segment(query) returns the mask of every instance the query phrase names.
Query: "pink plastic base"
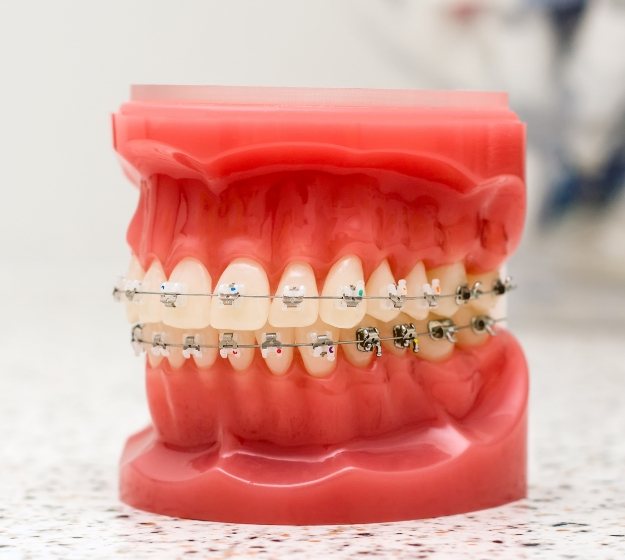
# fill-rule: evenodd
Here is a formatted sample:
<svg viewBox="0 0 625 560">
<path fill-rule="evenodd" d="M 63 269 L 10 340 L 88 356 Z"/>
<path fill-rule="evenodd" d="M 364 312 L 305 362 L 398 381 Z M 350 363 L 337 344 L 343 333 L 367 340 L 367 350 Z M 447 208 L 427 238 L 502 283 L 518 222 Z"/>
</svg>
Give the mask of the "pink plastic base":
<svg viewBox="0 0 625 560">
<path fill-rule="evenodd" d="M 325 446 L 291 447 L 245 440 L 223 428 L 217 441 L 203 446 L 183 448 L 162 442 L 153 427 L 129 438 L 122 457 L 120 490 L 123 501 L 138 508 L 162 514 L 212 521 L 275 524 L 332 524 L 377 522 L 447 515 L 496 506 L 524 497 L 526 490 L 526 431 L 527 371 L 521 350 L 510 333 L 502 332 L 485 345 L 455 352 L 454 357 L 440 364 L 417 361 L 423 368 L 412 368 L 408 374 L 434 400 L 438 400 L 435 417 L 390 433 Z M 467 383 L 475 385 L 478 377 L 480 388 L 471 395 L 471 408 L 458 416 L 458 401 L 467 398 Z M 414 364 L 415 360 L 385 356 L 391 365 Z M 272 380 L 292 384 L 299 374 L 291 372 L 284 377 Z M 390 391 L 393 373 L 389 373 L 382 390 Z M 435 368 L 448 372 L 437 384 Z M 160 371 L 159 375 L 174 381 L 172 372 Z M 448 377 L 450 370 L 459 376 L 456 383 Z M 354 384 L 342 388 L 349 393 Z"/>
</svg>

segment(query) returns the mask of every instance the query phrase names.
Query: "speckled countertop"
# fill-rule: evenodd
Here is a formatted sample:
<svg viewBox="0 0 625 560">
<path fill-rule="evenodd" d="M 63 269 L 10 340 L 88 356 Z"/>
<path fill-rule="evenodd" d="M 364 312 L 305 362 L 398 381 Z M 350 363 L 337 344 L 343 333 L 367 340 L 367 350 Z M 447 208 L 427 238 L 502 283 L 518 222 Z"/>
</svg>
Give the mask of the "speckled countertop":
<svg viewBox="0 0 625 560">
<path fill-rule="evenodd" d="M 134 511 L 117 500 L 117 461 L 125 438 L 148 422 L 141 367 L 128 348 L 127 333 L 119 310 L 108 299 L 111 270 L 92 266 L 89 273 L 79 272 L 90 288 L 76 298 L 70 291 L 54 296 L 52 289 L 42 289 L 36 274 L 3 280 L 15 295 L 2 309 L 0 347 L 0 558 L 222 558 L 345 558 L 373 556 L 383 558 L 547 558 L 625 558 L 625 328 L 616 318 L 607 327 L 589 330 L 567 313 L 537 316 L 526 310 L 512 326 L 528 354 L 532 373 L 529 498 L 515 504 L 483 512 L 431 520 L 352 526 L 295 527 L 227 525 L 175 519 Z"/>
</svg>

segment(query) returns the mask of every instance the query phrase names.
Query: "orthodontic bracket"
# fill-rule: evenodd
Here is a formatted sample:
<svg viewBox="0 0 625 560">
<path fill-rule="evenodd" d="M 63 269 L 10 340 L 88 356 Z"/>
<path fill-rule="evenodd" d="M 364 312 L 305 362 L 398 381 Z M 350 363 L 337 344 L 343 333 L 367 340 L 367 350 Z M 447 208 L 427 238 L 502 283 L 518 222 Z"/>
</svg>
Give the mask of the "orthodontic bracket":
<svg viewBox="0 0 625 560">
<path fill-rule="evenodd" d="M 133 325 L 131 332 L 131 345 L 136 356 L 138 356 L 143 353 L 145 349 L 143 345 L 142 332 L 145 324 L 138 323 L 138 324 Z"/>
<path fill-rule="evenodd" d="M 183 339 L 182 354 L 184 358 L 188 359 L 192 356 L 201 357 L 202 353 L 198 338 L 194 335 L 184 335 Z"/>
<path fill-rule="evenodd" d="M 336 351 L 334 343 L 330 337 L 326 334 L 316 334 L 312 345 L 313 357 L 320 357 L 325 358 L 329 361 L 334 361 L 336 357 Z"/>
<path fill-rule="evenodd" d="M 169 356 L 169 352 L 168 345 L 166 341 L 164 333 L 153 333 L 152 346 L 150 352 L 155 356 Z"/>
<path fill-rule="evenodd" d="M 241 285 L 234 282 L 227 284 L 220 284 L 218 290 L 218 296 L 222 304 L 228 306 L 232 306 L 236 300 L 240 297 L 241 293 L 240 292 Z"/>
<path fill-rule="evenodd" d="M 407 294 L 407 288 L 405 279 L 401 279 L 395 284 L 389 284 L 388 289 L 388 297 L 393 308 L 397 309 L 401 309 L 405 302 Z"/>
<path fill-rule="evenodd" d="M 356 308 L 363 299 L 364 293 L 364 283 L 360 281 L 355 284 L 349 284 L 343 288 L 341 305 L 346 308 Z"/>
<path fill-rule="evenodd" d="M 305 286 L 284 286 L 282 298 L 283 306 L 284 308 L 289 309 L 299 308 L 303 301 L 305 293 Z"/>
<path fill-rule="evenodd" d="M 509 275 L 502 280 L 499 278 L 496 279 L 493 284 L 492 291 L 495 295 L 501 296 L 512 290 L 516 287 L 512 282 L 512 279 Z"/>
<path fill-rule="evenodd" d="M 475 334 L 481 334 L 485 332 L 492 336 L 496 336 L 497 332 L 493 329 L 495 322 L 490 316 L 484 315 L 479 315 L 471 318 L 471 328 Z"/>
<path fill-rule="evenodd" d="M 219 353 L 222 358 L 226 358 L 230 355 L 237 357 L 241 356 L 240 355 L 237 343 L 233 332 L 224 332 L 221 336 L 219 340 Z"/>
<path fill-rule="evenodd" d="M 423 285 L 423 297 L 425 302 L 425 306 L 431 309 L 437 308 L 439 304 L 439 300 L 441 296 L 441 290 L 440 283 L 439 279 L 434 278 L 431 283 L 427 283 Z"/>
<path fill-rule="evenodd" d="M 260 346 L 262 358 L 267 358 L 271 354 L 281 356 L 283 352 L 283 346 L 278 337 L 277 333 L 269 332 L 271 333 L 264 333 L 263 337 L 263 341 Z"/>
<path fill-rule="evenodd" d="M 433 340 L 441 340 L 445 339 L 452 343 L 456 343 L 456 337 L 457 327 L 451 319 L 443 319 L 441 320 L 432 320 L 427 323 L 429 337 L 430 336 Z"/>
<path fill-rule="evenodd" d="M 404 324 L 398 324 L 393 326 L 393 335 L 395 347 L 403 349 L 411 347 L 413 353 L 419 353 L 419 340 L 417 334 L 415 325 L 412 323 L 406 323 Z"/>
<path fill-rule="evenodd" d="M 356 330 L 356 338 L 357 342 L 356 345 L 357 349 L 362 352 L 373 352 L 375 348 L 377 358 L 378 357 L 382 356 L 382 348 L 378 329 L 374 327 L 363 327 Z"/>
<path fill-rule="evenodd" d="M 161 290 L 160 301 L 165 307 L 172 308 L 177 308 L 178 298 L 184 290 L 184 286 L 180 283 L 164 282 L 160 286 Z"/>
</svg>

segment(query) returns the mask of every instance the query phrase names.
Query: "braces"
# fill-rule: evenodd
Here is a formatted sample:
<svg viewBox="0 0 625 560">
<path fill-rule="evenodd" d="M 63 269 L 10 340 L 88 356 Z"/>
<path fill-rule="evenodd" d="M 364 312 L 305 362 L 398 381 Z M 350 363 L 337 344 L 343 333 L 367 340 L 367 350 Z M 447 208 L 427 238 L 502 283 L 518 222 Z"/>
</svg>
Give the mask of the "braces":
<svg viewBox="0 0 625 560">
<path fill-rule="evenodd" d="M 336 358 L 336 345 L 354 344 L 360 352 L 375 352 L 378 357 L 382 356 L 382 341 L 393 341 L 396 348 L 411 348 L 413 353 L 419 353 L 419 337 L 427 336 L 436 341 L 446 340 L 452 343 L 456 342 L 456 335 L 459 330 L 470 329 L 477 334 L 485 333 L 496 337 L 495 324 L 507 320 L 503 318 L 495 319 L 487 315 L 477 315 L 472 317 L 470 323 L 465 325 L 457 325 L 450 319 L 430 320 L 427 324 L 427 331 L 418 333 L 413 323 L 394 324 L 392 331 L 393 335 L 388 337 L 380 337 L 379 329 L 375 327 L 361 327 L 356 330 L 354 340 L 334 341 L 328 333 L 312 333 L 313 339 L 311 343 L 282 343 L 275 332 L 264 333 L 261 344 L 238 344 L 234 332 L 222 332 L 218 345 L 209 345 L 201 344 L 198 335 L 184 334 L 182 343 L 170 343 L 166 342 L 164 333 L 158 332 L 153 334 L 151 340 L 142 339 L 144 324 L 135 324 L 131 330 L 131 344 L 137 355 L 144 351 L 147 345 L 154 355 L 169 356 L 169 348 L 181 348 L 183 356 L 188 359 L 193 355 L 200 357 L 203 349 L 218 349 L 221 357 L 240 356 L 239 349 L 260 349 L 263 357 L 267 358 L 270 354 L 281 355 L 284 348 L 311 347 L 315 357 L 320 357 L 332 361 Z"/>
<path fill-rule="evenodd" d="M 389 308 L 401 309 L 407 301 L 421 300 L 426 307 L 433 309 L 437 307 L 441 298 L 453 298 L 459 306 L 489 294 L 501 296 L 516 288 L 511 277 L 507 276 L 503 280 L 499 278 L 494 281 L 490 289 L 483 289 L 482 283 L 477 281 L 471 286 L 464 284 L 459 285 L 453 293 L 441 294 L 440 282 L 437 278 L 423 285 L 423 296 L 408 296 L 406 292 L 406 281 L 401 279 L 395 284 L 388 284 L 388 296 L 373 296 L 364 294 L 364 282 L 344 286 L 341 296 L 305 296 L 305 286 L 285 286 L 282 295 L 256 295 L 240 293 L 244 285 L 235 282 L 219 285 L 215 294 L 207 293 L 185 293 L 180 283 L 162 282 L 160 291 L 141 290 L 141 281 L 120 278 L 113 290 L 113 297 L 120 302 L 123 294 L 130 303 L 139 295 L 159 295 L 161 303 L 166 307 L 174 308 L 179 305 L 178 297 L 218 297 L 223 306 L 235 306 L 240 298 L 252 298 L 281 299 L 285 309 L 297 309 L 306 300 L 336 300 L 342 308 L 356 308 L 362 300 L 383 300 Z"/>
</svg>

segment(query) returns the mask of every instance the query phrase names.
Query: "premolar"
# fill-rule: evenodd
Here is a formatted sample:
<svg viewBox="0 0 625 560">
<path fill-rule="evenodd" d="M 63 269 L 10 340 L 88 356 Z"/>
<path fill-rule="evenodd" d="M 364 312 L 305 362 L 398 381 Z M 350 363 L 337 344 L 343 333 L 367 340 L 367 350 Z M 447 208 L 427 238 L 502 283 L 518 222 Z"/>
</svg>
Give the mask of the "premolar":
<svg viewBox="0 0 625 560">
<path fill-rule="evenodd" d="M 396 282 L 387 260 L 385 260 L 373 271 L 366 284 L 366 292 L 369 297 L 373 296 L 389 298 L 389 289 L 396 285 Z M 390 299 L 371 299 L 367 301 L 367 314 L 381 321 L 385 322 L 393 320 L 400 312 L 400 308 L 395 308 Z"/>
<path fill-rule="evenodd" d="M 207 327 L 210 323 L 211 297 L 195 296 L 191 297 L 185 296 L 178 296 L 174 307 L 163 307 L 163 322 L 174 327 L 197 329 Z M 184 292 L 196 294 L 211 294 L 212 285 L 210 275 L 202 263 L 192 258 L 185 258 L 176 265 L 169 278 L 169 284 L 178 284 L 183 287 Z"/>
<path fill-rule="evenodd" d="M 319 312 L 319 301 L 315 299 L 306 299 L 306 297 L 314 297 L 319 296 L 313 269 L 308 263 L 294 262 L 288 265 L 284 271 L 281 278 L 269 311 L 269 323 L 275 327 L 302 327 L 311 325 L 317 320 Z M 285 307 L 282 297 L 285 292 L 285 288 L 296 288 L 295 294 L 302 287 L 305 298 L 296 307 Z"/>
<path fill-rule="evenodd" d="M 163 305 L 160 300 L 161 284 L 165 281 L 166 277 L 160 262 L 158 260 L 154 260 L 149 267 L 141 285 L 141 290 L 154 293 L 141 295 L 139 306 L 139 320 L 143 323 L 159 323 L 162 317 Z"/>
<path fill-rule="evenodd" d="M 345 287 L 355 286 L 357 295 L 365 296 L 363 270 L 361 260 L 356 256 L 350 255 L 342 258 L 333 265 L 327 275 L 321 296 L 337 298 L 343 297 Z M 367 307 L 366 300 L 361 300 L 353 307 L 348 307 L 343 300 L 329 299 L 322 299 L 319 306 L 320 319 L 329 325 L 340 328 L 346 328 L 355 327 L 365 315 Z"/>
<path fill-rule="evenodd" d="M 222 302 L 219 297 L 220 287 L 229 285 L 233 283 L 239 285 L 241 295 L 269 295 L 269 284 L 267 276 L 262 266 L 251 259 L 240 258 L 231 262 L 222 274 L 216 285 L 211 304 L 211 324 L 215 329 L 254 330 L 262 328 L 267 321 L 270 303 L 269 299 L 265 297 L 256 298 L 246 297 L 240 297 L 227 305 Z"/>
<path fill-rule="evenodd" d="M 313 348 L 309 346 L 298 347 L 305 367 L 309 374 L 316 377 L 323 377 L 330 374 L 336 366 L 338 349 L 337 345 L 333 344 L 331 348 L 325 349 L 329 353 L 325 356 L 316 356 Z M 308 327 L 295 328 L 295 339 L 296 343 L 301 343 L 310 344 L 316 341 L 318 335 L 326 335 L 334 344 L 339 339 L 339 329 L 338 329 L 319 320 L 312 325 Z"/>
<path fill-rule="evenodd" d="M 419 337 L 419 351 L 418 356 L 428 361 L 441 361 L 449 357 L 452 353 L 454 349 L 454 344 L 445 338 L 441 340 L 434 340 L 427 334 L 421 334 Z M 427 320 L 419 321 L 415 321 L 416 333 L 428 333 L 428 324 L 430 320 L 438 320 L 430 316 Z"/>
</svg>

